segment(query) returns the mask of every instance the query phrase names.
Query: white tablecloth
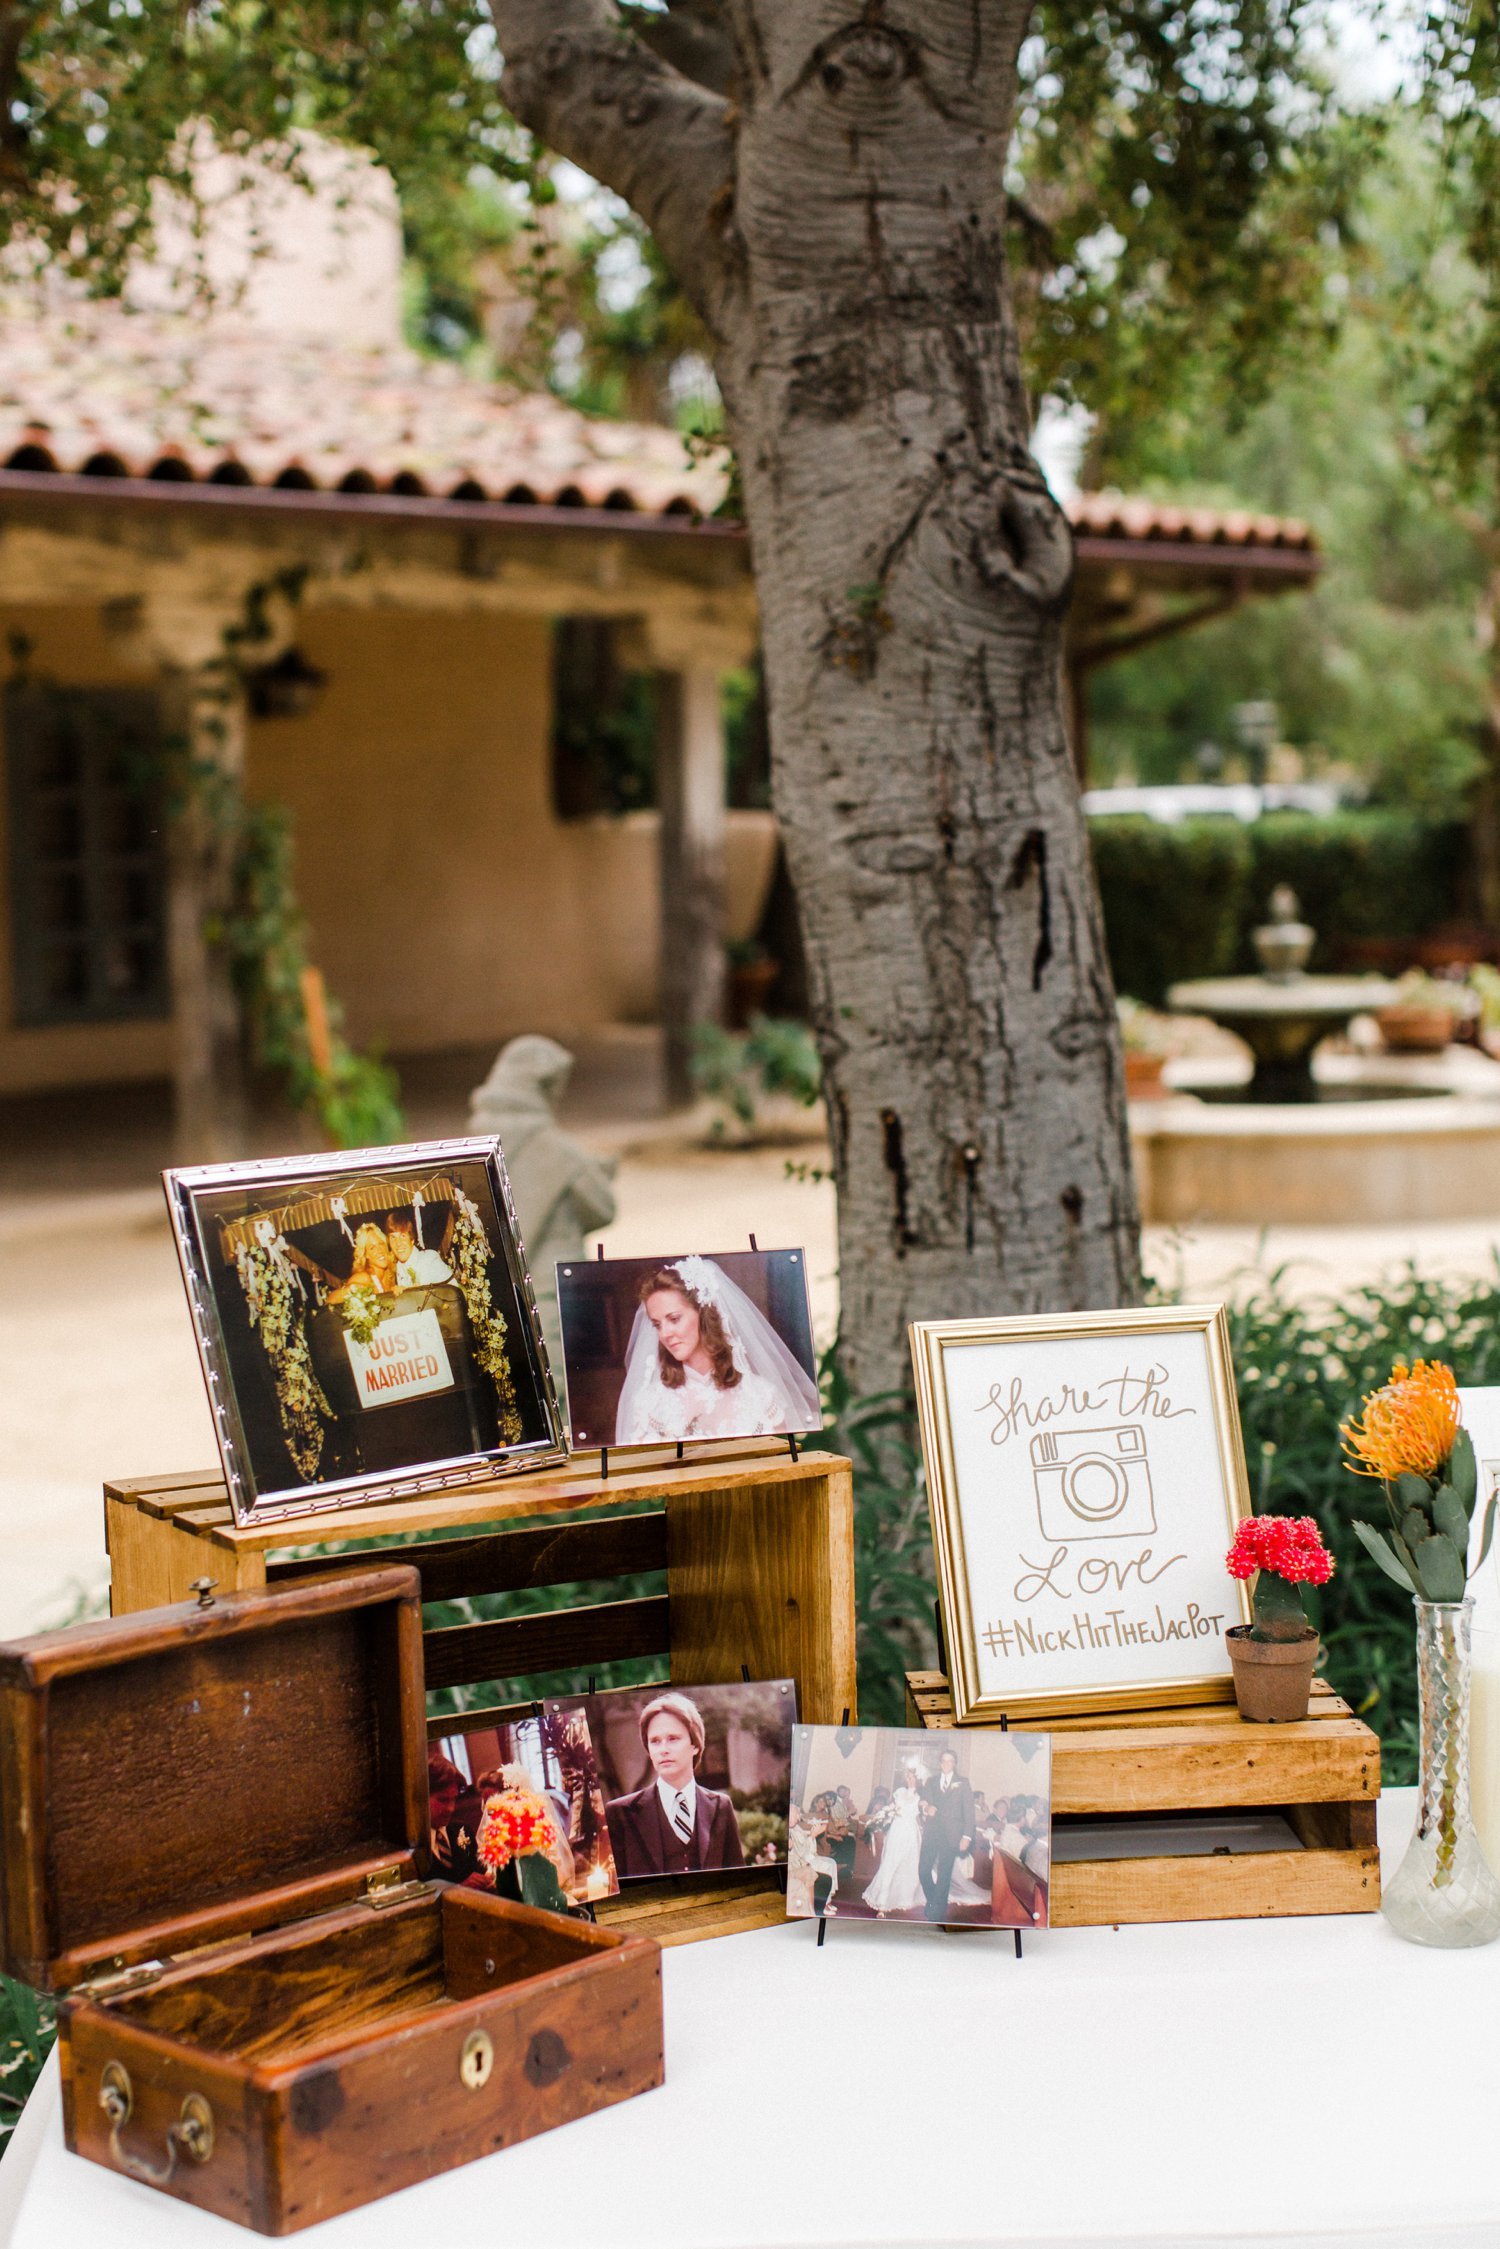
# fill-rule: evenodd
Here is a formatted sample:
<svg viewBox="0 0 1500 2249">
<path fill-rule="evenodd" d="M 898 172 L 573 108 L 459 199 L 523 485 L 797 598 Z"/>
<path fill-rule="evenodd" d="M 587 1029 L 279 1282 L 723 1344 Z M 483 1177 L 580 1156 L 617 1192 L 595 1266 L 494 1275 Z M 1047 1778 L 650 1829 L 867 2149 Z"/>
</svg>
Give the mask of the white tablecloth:
<svg viewBox="0 0 1500 2249">
<path fill-rule="evenodd" d="M 1268 2241 L 1375 2249 L 1500 2245 L 1500 1946 L 1445 1954 L 1401 1943 L 1377 1916 L 1041 1932 L 1017 1963 L 1008 1934 L 949 1935 L 916 1927 L 834 1924 L 820 1953 L 811 1923 L 676 1949 L 665 1954 L 667 2085 L 661 2090 L 426 2183 L 298 2236 L 317 2249 L 407 2249 L 434 2242 L 498 2249 L 939 2249 L 939 2245 L 1239 2244 Z M 54 2063 L 27 2109 L 19 2147 L 0 2166 L 0 2236 L 13 2201 L 12 2249 L 228 2249 L 246 2233 L 65 2153 Z M 1410 1833 L 1414 1798 L 1400 1791 L 1381 1806 L 1388 1870 Z"/>
</svg>

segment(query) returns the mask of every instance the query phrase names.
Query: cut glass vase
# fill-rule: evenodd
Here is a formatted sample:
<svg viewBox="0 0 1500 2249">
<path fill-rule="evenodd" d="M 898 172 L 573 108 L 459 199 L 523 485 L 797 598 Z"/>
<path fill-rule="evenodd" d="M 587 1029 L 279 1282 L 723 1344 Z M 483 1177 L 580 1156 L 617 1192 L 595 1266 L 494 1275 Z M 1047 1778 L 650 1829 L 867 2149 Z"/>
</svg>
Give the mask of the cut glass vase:
<svg viewBox="0 0 1500 2249">
<path fill-rule="evenodd" d="M 1484 1857 L 1471 1817 L 1469 1763 L 1470 1639 L 1473 1600 L 1450 1603 L 1416 1601 L 1420 1744 L 1419 1807 L 1416 1831 L 1396 1875 L 1384 1891 L 1382 1910 L 1395 1932 L 1410 1941 L 1436 1947 L 1457 1948 L 1485 1944 L 1500 1936 L 1500 1882 Z"/>
</svg>

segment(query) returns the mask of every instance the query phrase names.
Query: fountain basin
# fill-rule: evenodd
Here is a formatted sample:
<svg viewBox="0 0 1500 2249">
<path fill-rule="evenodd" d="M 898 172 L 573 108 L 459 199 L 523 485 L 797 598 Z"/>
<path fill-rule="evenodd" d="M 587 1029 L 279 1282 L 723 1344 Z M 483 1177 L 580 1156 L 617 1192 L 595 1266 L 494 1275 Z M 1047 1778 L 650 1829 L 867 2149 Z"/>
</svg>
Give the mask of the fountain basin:
<svg viewBox="0 0 1500 2249">
<path fill-rule="evenodd" d="M 1169 1071 L 1172 1097 L 1131 1107 L 1131 1130 L 1143 1219 L 1156 1223 L 1371 1224 L 1500 1216 L 1500 1064 L 1473 1050 L 1456 1048 L 1434 1057 L 1320 1055 L 1312 1072 L 1320 1098 L 1284 1103 L 1224 1098 L 1245 1081 L 1243 1062 L 1173 1064 Z M 1377 1088 L 1389 1084 L 1437 1098 L 1382 1098 Z M 1195 1098 L 1193 1083 L 1216 1098 Z"/>
<path fill-rule="evenodd" d="M 1377 978 L 1318 976 L 1295 973 L 1283 977 L 1251 976 L 1193 980 L 1171 986 L 1167 1003 L 1174 1012 L 1208 1017 L 1243 1040 L 1250 1049 L 1255 1068 L 1244 1098 L 1269 1103 L 1312 1101 L 1319 1097 L 1311 1062 L 1321 1040 L 1345 1027 L 1353 1017 L 1392 1005 L 1400 998 L 1397 986 Z"/>
</svg>

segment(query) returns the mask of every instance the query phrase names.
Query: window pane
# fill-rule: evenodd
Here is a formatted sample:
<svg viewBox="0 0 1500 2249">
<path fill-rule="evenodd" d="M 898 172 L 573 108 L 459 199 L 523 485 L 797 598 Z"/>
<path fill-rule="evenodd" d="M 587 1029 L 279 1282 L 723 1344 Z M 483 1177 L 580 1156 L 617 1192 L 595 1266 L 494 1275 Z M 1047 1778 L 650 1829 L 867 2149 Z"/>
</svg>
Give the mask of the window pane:
<svg viewBox="0 0 1500 2249">
<path fill-rule="evenodd" d="M 48 934 L 84 933 L 88 920 L 85 882 L 80 871 L 59 871 L 42 875 L 39 885 L 40 913 L 44 931 Z"/>
<path fill-rule="evenodd" d="M 153 843 L 155 825 L 152 807 L 136 791 L 118 779 L 107 790 L 101 809 L 101 844 L 110 853 L 133 854 L 149 851 Z"/>
<path fill-rule="evenodd" d="M 41 741 L 36 762 L 36 780 L 40 786 L 76 787 L 83 777 L 85 752 L 82 739 L 76 727 L 65 719 L 47 731 Z"/>
<path fill-rule="evenodd" d="M 38 807 L 37 830 L 37 847 L 41 858 L 51 861 L 79 859 L 83 848 L 83 818 L 81 801 L 73 797 L 56 797 L 42 800 Z"/>
<path fill-rule="evenodd" d="M 60 946 L 48 946 L 44 953 L 43 987 L 49 1005 L 61 1009 L 73 1009 L 89 999 L 89 954 L 86 944 Z"/>
<path fill-rule="evenodd" d="M 159 897 L 159 881 L 153 868 L 128 866 L 105 866 L 96 882 L 96 912 L 108 923 L 130 927 L 141 924 L 154 925 Z"/>
<path fill-rule="evenodd" d="M 133 996 L 146 996 L 157 988 L 162 968 L 160 948 L 154 938 L 134 938 L 126 941 L 123 950 L 124 969 L 121 990 Z"/>
<path fill-rule="evenodd" d="M 143 691 L 66 689 L 12 681 L 3 696 L 3 760 L 10 803 L 12 947 L 18 1018 L 25 1023 L 166 1015 L 164 838 L 155 749 L 162 736 L 157 701 Z"/>
</svg>

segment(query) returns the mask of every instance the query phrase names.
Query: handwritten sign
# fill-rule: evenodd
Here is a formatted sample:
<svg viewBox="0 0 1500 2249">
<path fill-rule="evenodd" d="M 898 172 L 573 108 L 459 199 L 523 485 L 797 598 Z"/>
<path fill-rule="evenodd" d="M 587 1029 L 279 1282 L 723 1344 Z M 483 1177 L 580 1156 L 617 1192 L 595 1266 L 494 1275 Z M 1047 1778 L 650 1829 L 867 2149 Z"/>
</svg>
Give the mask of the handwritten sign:
<svg viewBox="0 0 1500 2249">
<path fill-rule="evenodd" d="M 364 1408 L 379 1407 L 453 1388 L 454 1376 L 437 1314 L 431 1307 L 383 1321 L 367 1344 L 346 1333 L 345 1340 L 360 1402 Z"/>
<path fill-rule="evenodd" d="M 1207 1699 L 1229 1687 L 1228 1629 L 1246 1620 L 1242 1591 L 1223 1566 L 1234 1523 L 1248 1507 L 1237 1417 L 1220 1308 L 1177 1307 L 1040 1319 L 924 1323 L 913 1330 L 922 1431 L 958 1718 Z"/>
</svg>

